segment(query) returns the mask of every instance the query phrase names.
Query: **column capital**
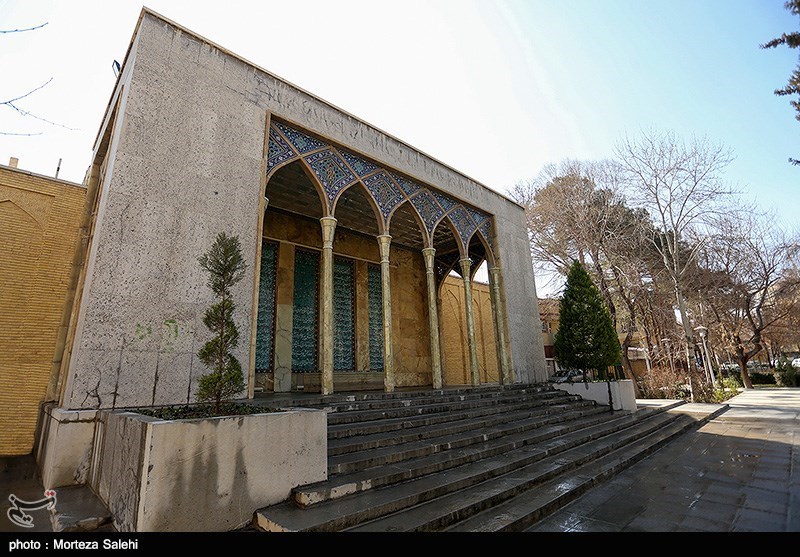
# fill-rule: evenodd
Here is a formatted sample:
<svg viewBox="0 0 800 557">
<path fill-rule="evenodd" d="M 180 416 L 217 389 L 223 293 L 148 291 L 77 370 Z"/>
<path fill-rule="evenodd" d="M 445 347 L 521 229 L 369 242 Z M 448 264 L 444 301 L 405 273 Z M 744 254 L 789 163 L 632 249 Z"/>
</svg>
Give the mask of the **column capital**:
<svg viewBox="0 0 800 557">
<path fill-rule="evenodd" d="M 379 245 L 381 258 L 381 262 L 389 262 L 389 255 L 390 245 L 392 237 L 388 234 L 378 235 L 377 237 Z"/>
<path fill-rule="evenodd" d="M 423 255 L 427 273 L 431 275 L 434 271 L 434 264 L 435 248 L 425 248 L 421 250 Z"/>
<path fill-rule="evenodd" d="M 463 258 L 459 260 L 462 272 L 462 278 L 466 281 L 470 280 L 470 270 L 472 265 L 472 261 L 468 258 Z"/>
<path fill-rule="evenodd" d="M 320 218 L 320 222 L 322 227 L 322 231 L 323 249 L 332 249 L 333 245 L 333 238 L 337 221 L 334 217 L 329 216 Z"/>
</svg>

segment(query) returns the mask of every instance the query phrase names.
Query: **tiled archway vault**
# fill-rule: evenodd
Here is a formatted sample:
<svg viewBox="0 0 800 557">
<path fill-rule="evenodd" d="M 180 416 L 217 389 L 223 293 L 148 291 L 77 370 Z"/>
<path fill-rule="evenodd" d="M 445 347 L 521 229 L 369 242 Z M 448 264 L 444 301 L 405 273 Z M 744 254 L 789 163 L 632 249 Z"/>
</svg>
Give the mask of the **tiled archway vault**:
<svg viewBox="0 0 800 557">
<path fill-rule="evenodd" d="M 281 167 L 299 159 L 317 178 L 322 188 L 326 215 L 333 215 L 338 200 L 348 188 L 360 182 L 380 211 L 382 231 L 388 232 L 392 215 L 402 204 L 408 201 L 424 225 L 424 238 L 427 247 L 432 247 L 434 231 L 445 218 L 451 223 L 458 236 L 459 250 L 466 257 L 470 240 L 477 234 L 493 257 L 492 217 L 445 194 L 427 187 L 413 180 L 397 174 L 342 148 L 331 145 L 284 123 L 273 121 L 270 126 L 267 162 L 267 180 Z"/>
</svg>

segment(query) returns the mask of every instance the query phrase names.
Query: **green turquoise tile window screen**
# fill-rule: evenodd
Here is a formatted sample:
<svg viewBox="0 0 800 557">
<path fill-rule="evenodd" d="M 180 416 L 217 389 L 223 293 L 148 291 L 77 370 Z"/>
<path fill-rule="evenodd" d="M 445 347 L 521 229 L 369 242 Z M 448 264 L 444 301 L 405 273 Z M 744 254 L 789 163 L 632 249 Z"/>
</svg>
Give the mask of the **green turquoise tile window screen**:
<svg viewBox="0 0 800 557">
<path fill-rule="evenodd" d="M 369 324 L 369 344 L 370 370 L 382 370 L 384 366 L 383 355 L 383 322 L 382 291 L 381 268 L 374 265 L 368 265 L 368 302 Z"/>
<path fill-rule="evenodd" d="M 334 371 L 355 371 L 355 319 L 354 296 L 354 266 L 352 261 L 335 257 L 333 267 L 333 302 L 334 332 Z"/>
<path fill-rule="evenodd" d="M 295 250 L 292 346 L 292 371 L 297 372 L 313 372 L 317 371 L 318 294 L 320 257 L 318 252 Z"/>
<path fill-rule="evenodd" d="M 255 364 L 256 372 L 273 371 L 273 358 L 276 294 L 277 260 L 277 244 L 264 242 L 262 246 L 259 288 L 256 340 L 256 359 Z"/>
</svg>

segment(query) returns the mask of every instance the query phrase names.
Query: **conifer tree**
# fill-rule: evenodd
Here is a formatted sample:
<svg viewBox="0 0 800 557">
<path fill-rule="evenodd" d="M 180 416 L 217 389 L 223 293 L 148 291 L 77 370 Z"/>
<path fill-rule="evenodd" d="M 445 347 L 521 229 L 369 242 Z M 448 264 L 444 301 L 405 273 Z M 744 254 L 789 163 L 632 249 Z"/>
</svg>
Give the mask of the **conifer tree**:
<svg viewBox="0 0 800 557">
<path fill-rule="evenodd" d="M 783 33 L 781 36 L 761 45 L 761 48 L 774 48 L 780 45 L 784 45 L 790 48 L 800 48 L 800 30 L 787 33 Z M 800 95 L 800 61 L 789 78 L 788 82 L 783 88 L 775 90 L 774 93 L 779 96 L 794 95 Z M 790 13 L 800 16 L 800 0 L 786 0 L 785 7 Z M 800 98 L 797 100 L 791 100 L 790 103 L 798 113 L 794 117 L 800 121 Z M 795 165 L 800 165 L 800 159 L 789 158 L 789 162 Z"/>
<path fill-rule="evenodd" d="M 232 317 L 236 306 L 232 299 L 231 288 L 242 279 L 246 266 L 241 254 L 239 239 L 235 236 L 230 237 L 221 231 L 207 253 L 198 258 L 198 262 L 209 273 L 208 284 L 219 300 L 207 309 L 204 316 L 204 324 L 215 335 L 198 352 L 199 359 L 212 371 L 200 378 L 197 396 L 198 401 L 213 401 L 215 405 L 215 413 L 220 414 L 221 402 L 234 396 L 246 388 L 240 363 L 231 352 L 238 345 L 239 333 Z"/>
<path fill-rule="evenodd" d="M 620 344 L 609 313 L 597 288 L 584 268 L 578 261 L 574 261 L 568 273 L 565 290 L 560 302 L 559 326 L 554 339 L 555 356 L 561 367 L 583 371 L 596 370 L 605 372 L 608 367 L 620 362 Z"/>
</svg>

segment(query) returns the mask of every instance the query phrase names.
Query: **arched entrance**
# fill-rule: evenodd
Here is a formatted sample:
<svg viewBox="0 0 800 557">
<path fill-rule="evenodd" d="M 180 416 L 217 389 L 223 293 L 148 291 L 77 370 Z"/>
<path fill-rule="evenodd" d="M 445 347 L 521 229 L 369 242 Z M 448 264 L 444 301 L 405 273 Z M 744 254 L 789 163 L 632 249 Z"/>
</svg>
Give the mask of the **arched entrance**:
<svg viewBox="0 0 800 557">
<path fill-rule="evenodd" d="M 258 316 L 254 343 L 256 384 L 266 391 L 308 390 L 330 393 L 336 390 L 382 388 L 389 393 L 397 386 L 442 386 L 440 304 L 436 301 L 442 267 L 455 267 L 471 277 L 479 261 L 487 258 L 488 245 L 478 231 L 491 217 L 363 157 L 276 119 L 270 124 L 261 249 L 258 262 Z M 469 384 L 492 381 L 486 365 L 483 379 L 478 374 L 477 337 L 472 323 L 467 330 L 469 353 Z M 478 316 L 483 324 L 487 311 L 480 311 Z M 481 324 L 480 343 L 486 335 Z"/>
</svg>

